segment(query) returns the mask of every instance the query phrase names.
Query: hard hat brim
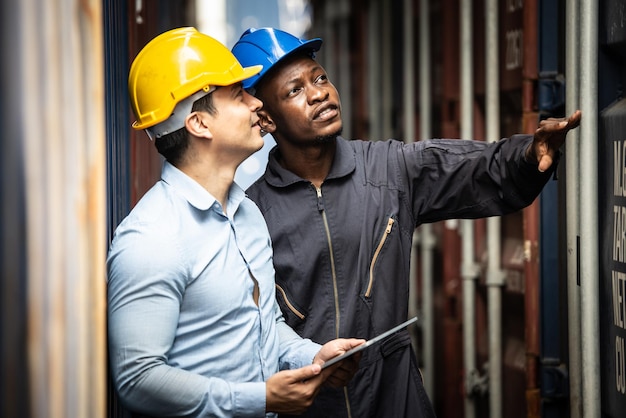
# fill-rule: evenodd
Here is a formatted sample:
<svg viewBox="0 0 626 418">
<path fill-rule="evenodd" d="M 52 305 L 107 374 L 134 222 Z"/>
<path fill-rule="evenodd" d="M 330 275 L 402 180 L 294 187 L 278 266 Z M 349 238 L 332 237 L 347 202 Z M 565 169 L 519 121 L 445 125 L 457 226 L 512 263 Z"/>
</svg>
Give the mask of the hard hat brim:
<svg viewBox="0 0 626 418">
<path fill-rule="evenodd" d="M 243 68 L 241 72 L 238 76 L 234 77 L 230 74 L 222 80 L 215 80 L 212 86 L 226 86 L 241 82 L 247 79 L 256 75 L 262 70 L 263 66 L 261 65 L 255 65 Z M 136 130 L 143 130 L 154 126 L 160 123 L 153 120 L 148 120 L 143 123 L 136 121 L 132 123 L 132 128 Z"/>
<path fill-rule="evenodd" d="M 305 50 L 309 50 L 314 53 L 320 50 L 323 40 L 320 38 L 314 38 L 304 42 L 299 46 L 295 48 L 286 54 L 277 61 L 278 62 L 285 57 L 290 56 L 297 52 Z"/>
<path fill-rule="evenodd" d="M 243 68 L 243 72 L 241 77 L 238 77 L 235 79 L 230 83 L 228 85 L 243 81 L 249 78 L 258 74 L 263 69 L 263 65 L 253 65 L 255 66 L 251 66 Z"/>
<path fill-rule="evenodd" d="M 254 87 L 262 80 L 269 70 L 279 65 L 289 57 L 301 52 L 305 52 L 310 51 L 311 58 L 314 58 L 316 52 L 321 48 L 323 41 L 321 38 L 314 38 L 304 42 L 300 45 L 285 54 L 277 60 L 261 75 L 256 79 L 250 87 Z"/>
<path fill-rule="evenodd" d="M 316 52 L 320 50 L 323 42 L 322 38 L 314 38 L 304 42 L 300 45 L 286 53 L 274 62 L 270 64 L 268 68 L 264 71 L 262 71 L 260 75 L 256 77 L 253 76 L 247 79 L 248 82 L 244 82 L 244 87 L 247 89 L 253 89 L 264 79 L 266 74 L 273 68 L 279 65 L 289 57 L 301 52 L 310 52 L 311 57 L 314 58 Z"/>
</svg>

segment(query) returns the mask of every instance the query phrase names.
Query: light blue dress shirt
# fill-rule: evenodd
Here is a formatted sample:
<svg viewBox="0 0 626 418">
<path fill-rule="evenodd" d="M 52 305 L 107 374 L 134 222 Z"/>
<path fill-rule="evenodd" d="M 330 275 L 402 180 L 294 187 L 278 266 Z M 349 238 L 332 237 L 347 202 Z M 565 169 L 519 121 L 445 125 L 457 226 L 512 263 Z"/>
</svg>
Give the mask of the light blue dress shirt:
<svg viewBox="0 0 626 418">
<path fill-rule="evenodd" d="M 107 260 L 109 349 L 113 380 L 122 402 L 132 410 L 154 416 L 225 417 L 265 417 L 265 381 L 280 369 L 299 368 L 311 363 L 321 346 L 299 336 L 286 325 L 276 302 L 270 237 L 262 215 L 256 206 L 236 183 L 230 188 L 226 215 L 220 203 L 195 181 L 165 161 L 161 180 L 151 188 L 116 229 Z M 254 302 L 253 292 L 255 279 L 259 287 L 258 307 Z"/>
</svg>

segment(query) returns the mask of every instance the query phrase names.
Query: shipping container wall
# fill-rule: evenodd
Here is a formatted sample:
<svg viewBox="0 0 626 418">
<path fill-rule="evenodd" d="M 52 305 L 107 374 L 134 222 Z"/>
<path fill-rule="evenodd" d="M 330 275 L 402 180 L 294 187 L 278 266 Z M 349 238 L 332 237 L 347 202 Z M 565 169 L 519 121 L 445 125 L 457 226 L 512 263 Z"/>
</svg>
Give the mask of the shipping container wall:
<svg viewBox="0 0 626 418">
<path fill-rule="evenodd" d="M 578 417 L 582 407 L 578 393 L 570 397 L 570 375 L 575 375 L 579 386 L 581 370 L 569 370 L 568 277 L 566 231 L 566 155 L 562 157 L 557 173 L 558 181 L 549 182 L 541 195 L 528 209 L 501 218 L 501 267 L 505 276 L 502 288 L 502 411 L 490 411 L 490 396 L 483 383 L 468 389 L 463 362 L 462 338 L 464 322 L 461 236 L 458 222 L 451 221 L 433 226 L 436 237 L 434 300 L 436 326 L 434 340 L 435 364 L 424 364 L 425 374 L 434 373 L 436 382 L 431 394 L 439 417 L 463 417 L 466 398 L 471 390 L 476 416 L 537 417 Z M 406 94 L 420 95 L 419 73 L 414 76 L 415 91 L 406 90 L 402 72 L 405 54 L 402 32 L 408 7 L 412 16 L 416 60 L 419 55 L 418 23 L 423 4 L 428 5 L 431 85 L 432 137 L 460 138 L 462 117 L 461 9 L 464 4 L 472 5 L 472 138 L 485 140 L 486 96 L 486 1 L 370 0 L 365 2 L 314 0 L 312 35 L 326 40 L 318 56 L 341 94 L 348 137 L 377 140 L 395 137 L 409 142 L 418 138 L 405 138 L 403 118 L 412 117 L 419 128 L 423 111 L 417 105 L 413 112 L 399 108 Z M 597 71 L 602 132 L 599 157 L 601 198 L 599 203 L 602 264 L 600 274 L 602 330 L 601 354 L 610 367 L 602 370 L 602 411 L 609 417 L 619 416 L 625 405 L 626 382 L 624 338 L 626 329 L 624 271 L 621 206 L 624 152 L 623 144 L 626 6 L 619 0 L 593 2 L 599 9 L 599 56 Z M 500 136 L 505 137 L 517 133 L 533 133 L 542 118 L 565 116 L 565 84 L 568 77 L 579 84 L 580 70 L 565 74 L 566 26 L 573 27 L 573 36 L 582 39 L 580 13 L 588 8 L 588 2 L 560 0 L 508 0 L 495 2 L 498 7 Z M 482 270 L 476 287 L 476 334 L 477 372 L 480 378 L 487 378 L 489 357 L 487 320 L 486 229 L 484 221 L 474 222 L 476 261 Z M 425 295 L 420 292 L 423 277 L 418 267 L 415 279 L 420 311 Z M 424 362 L 424 337 L 417 338 L 417 355 Z M 578 19 L 565 19 L 566 6 L 578 10 Z M 584 50 L 573 53 L 582 59 Z M 418 253 L 424 242 L 417 241 Z"/>
<path fill-rule="evenodd" d="M 21 2 L 2 2 L 0 13 L 1 90 L 0 101 L 3 151 L 1 156 L 0 217 L 0 310 L 0 417 L 104 417 L 106 405 L 106 356 L 104 256 L 106 243 L 104 82 L 101 7 L 100 0 L 33 0 Z"/>
<path fill-rule="evenodd" d="M 600 330 L 601 364 L 605 365 L 601 375 L 602 412 L 609 417 L 621 417 L 626 409 L 626 229 L 626 25 L 626 3 L 618 0 L 607 0 L 600 3 L 599 16 L 599 84 L 599 158 L 603 163 L 599 165 L 598 189 L 600 264 L 599 278 L 600 286 Z"/>
<path fill-rule="evenodd" d="M 136 131 L 131 128 L 133 118 L 128 97 L 127 82 L 131 62 L 142 47 L 158 34 L 176 27 L 195 25 L 194 8 L 194 1 L 178 1 L 156 0 L 134 1 L 105 0 L 103 9 L 105 54 L 107 164 L 108 171 L 107 180 L 107 227 L 109 242 L 116 227 L 148 189 L 160 178 L 162 160 L 155 147 L 143 131 Z M 131 416 L 120 403 L 109 379 L 108 390 L 107 416 L 113 418 L 123 418 Z"/>
</svg>

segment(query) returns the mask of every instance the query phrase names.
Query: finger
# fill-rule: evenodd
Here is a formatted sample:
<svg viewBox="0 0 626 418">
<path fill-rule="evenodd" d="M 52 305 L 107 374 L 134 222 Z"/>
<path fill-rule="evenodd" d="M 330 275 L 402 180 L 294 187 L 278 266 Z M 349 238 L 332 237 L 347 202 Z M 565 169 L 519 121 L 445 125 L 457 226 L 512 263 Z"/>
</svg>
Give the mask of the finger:
<svg viewBox="0 0 626 418">
<path fill-rule="evenodd" d="M 568 123 L 568 128 L 571 129 L 575 128 L 579 126 L 581 120 L 582 114 L 580 110 L 576 110 L 569 118 Z"/>
<path fill-rule="evenodd" d="M 552 134 L 556 132 L 565 131 L 568 129 L 569 121 L 561 119 L 560 121 L 554 121 L 543 125 L 538 128 L 538 132 L 545 134 Z"/>
<path fill-rule="evenodd" d="M 345 385 L 349 379 L 350 375 L 343 370 L 340 366 L 345 360 L 335 364 L 328 367 L 322 371 L 322 374 L 325 384 L 334 387 L 340 387 Z"/>
<path fill-rule="evenodd" d="M 351 359 L 347 359 L 342 362 L 340 367 L 335 370 L 334 373 L 329 376 L 328 377 L 325 383 L 332 387 L 341 387 L 346 386 L 356 373 L 358 369 L 358 363 Z"/>
<path fill-rule="evenodd" d="M 348 379 L 341 378 L 334 375 L 332 375 L 325 381 L 325 385 L 336 389 L 339 388 L 346 386 L 347 382 L 345 381 Z"/>
<path fill-rule="evenodd" d="M 559 123 L 563 121 L 567 121 L 567 118 L 548 118 L 540 120 L 539 125 L 539 126 L 552 125 L 556 123 Z"/>
<path fill-rule="evenodd" d="M 548 131 L 559 130 L 565 128 L 568 130 L 576 128 L 579 124 L 581 119 L 581 115 L 582 115 L 580 110 L 577 110 L 568 117 L 566 118 L 550 118 L 544 119 L 540 121 L 538 130 L 545 128 L 547 128 L 543 130 L 550 130 Z"/>
<path fill-rule="evenodd" d="M 549 153 L 545 153 L 547 154 L 542 155 L 539 161 L 538 168 L 539 172 L 544 172 L 549 169 L 552 165 L 553 161 L 552 155 Z"/>
</svg>

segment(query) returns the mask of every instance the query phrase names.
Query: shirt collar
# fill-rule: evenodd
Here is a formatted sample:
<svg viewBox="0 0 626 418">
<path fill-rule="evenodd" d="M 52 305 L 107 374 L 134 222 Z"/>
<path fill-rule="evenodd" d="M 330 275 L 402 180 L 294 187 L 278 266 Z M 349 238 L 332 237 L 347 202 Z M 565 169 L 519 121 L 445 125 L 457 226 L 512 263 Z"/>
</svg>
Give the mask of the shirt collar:
<svg viewBox="0 0 626 418">
<path fill-rule="evenodd" d="M 339 178 L 347 176 L 355 170 L 356 166 L 356 157 L 354 149 L 349 145 L 348 141 L 338 136 L 336 143 L 336 150 L 333 162 L 330 171 L 325 180 Z M 266 181 L 272 186 L 283 187 L 305 180 L 288 170 L 284 168 L 279 164 L 278 159 L 279 151 L 278 146 L 274 146 L 269 155 L 268 168 L 265 174 Z"/>
<path fill-rule="evenodd" d="M 212 195 L 197 182 L 170 163 L 165 161 L 163 165 L 161 176 L 161 180 L 173 187 L 176 192 L 190 204 L 199 210 L 208 210 L 216 205 L 221 207 L 213 195 Z M 235 213 L 236 210 L 245 197 L 245 192 L 234 181 L 229 190 L 228 203 L 229 212 Z"/>
</svg>

